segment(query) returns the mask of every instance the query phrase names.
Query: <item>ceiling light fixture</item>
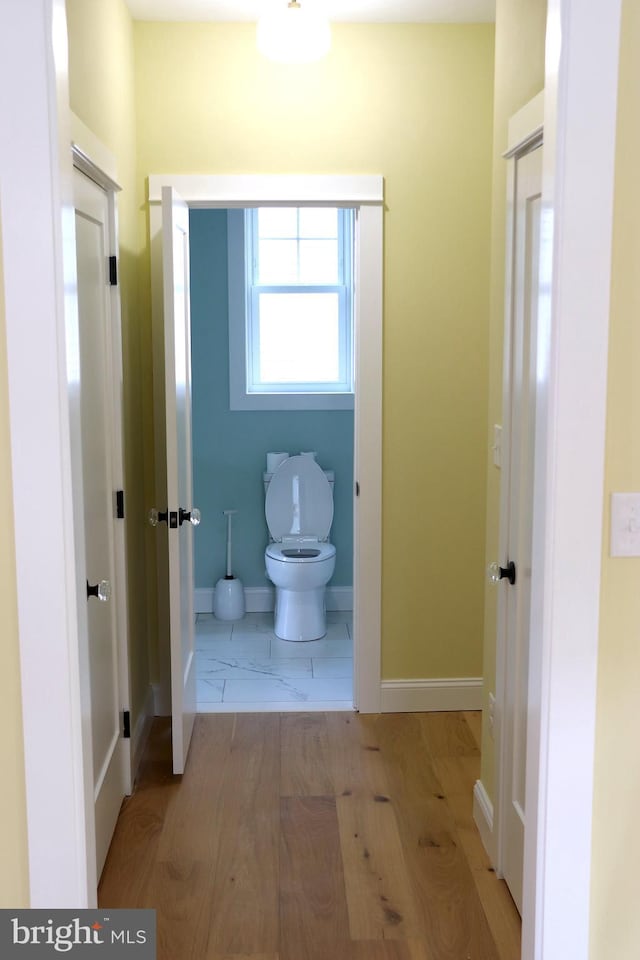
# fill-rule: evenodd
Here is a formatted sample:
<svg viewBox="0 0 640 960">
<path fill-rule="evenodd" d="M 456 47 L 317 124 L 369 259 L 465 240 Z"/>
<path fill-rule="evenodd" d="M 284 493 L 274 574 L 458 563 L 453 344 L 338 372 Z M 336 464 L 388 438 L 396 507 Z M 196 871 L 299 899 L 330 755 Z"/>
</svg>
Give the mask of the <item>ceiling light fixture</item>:
<svg viewBox="0 0 640 960">
<path fill-rule="evenodd" d="M 330 25 L 325 17 L 294 0 L 290 0 L 286 6 L 266 14 L 257 21 L 257 46 L 261 53 L 269 59 L 284 63 L 295 64 L 310 62 L 320 59 L 328 53 L 331 43 Z"/>
</svg>

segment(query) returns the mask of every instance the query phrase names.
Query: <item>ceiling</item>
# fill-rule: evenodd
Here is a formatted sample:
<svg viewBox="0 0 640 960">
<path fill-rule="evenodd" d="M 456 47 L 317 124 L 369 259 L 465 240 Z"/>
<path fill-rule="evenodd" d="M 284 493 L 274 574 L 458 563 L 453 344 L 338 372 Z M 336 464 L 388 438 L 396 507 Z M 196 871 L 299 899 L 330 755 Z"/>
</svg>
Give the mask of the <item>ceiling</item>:
<svg viewBox="0 0 640 960">
<path fill-rule="evenodd" d="M 325 11 L 331 21 L 356 22 L 489 22 L 495 20 L 495 0 L 305 0 L 308 4 Z M 255 21 L 262 12 L 273 4 L 274 0 L 125 0 L 132 15 L 136 20 L 191 21 Z M 277 0 L 278 5 L 286 3 L 286 0 Z"/>
</svg>

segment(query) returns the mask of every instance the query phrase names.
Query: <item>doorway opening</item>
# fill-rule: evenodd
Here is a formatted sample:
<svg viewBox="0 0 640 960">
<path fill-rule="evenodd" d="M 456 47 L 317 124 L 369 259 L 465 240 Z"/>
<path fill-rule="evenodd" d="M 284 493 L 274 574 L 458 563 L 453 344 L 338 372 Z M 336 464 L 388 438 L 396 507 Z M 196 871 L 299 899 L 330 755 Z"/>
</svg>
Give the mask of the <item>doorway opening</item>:
<svg viewBox="0 0 640 960">
<path fill-rule="evenodd" d="M 353 497 L 354 483 L 353 340 L 353 210 L 325 206 L 190 210 L 193 501 L 203 517 L 194 539 L 196 688 L 198 713 L 353 709 Z M 272 539 L 265 516 L 265 498 L 281 461 L 300 454 L 313 460 L 322 468 L 333 513 L 327 541 L 335 548 L 334 571 L 324 591 L 326 633 L 310 621 L 318 611 L 301 606 L 303 643 L 279 636 L 274 621 L 275 589 L 266 572 L 265 548 Z M 232 569 L 241 602 L 227 603 L 220 599 Z M 232 549 L 226 549 L 226 511 L 232 511 Z M 317 570 L 313 556 L 303 573 Z M 264 384 L 264 376 L 278 381 Z"/>
</svg>

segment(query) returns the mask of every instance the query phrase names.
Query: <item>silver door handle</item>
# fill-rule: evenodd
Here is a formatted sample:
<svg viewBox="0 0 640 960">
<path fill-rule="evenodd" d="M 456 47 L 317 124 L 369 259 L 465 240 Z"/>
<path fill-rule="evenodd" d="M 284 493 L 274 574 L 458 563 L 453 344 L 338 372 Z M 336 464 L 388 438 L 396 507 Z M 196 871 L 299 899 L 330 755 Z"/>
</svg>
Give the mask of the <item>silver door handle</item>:
<svg viewBox="0 0 640 960">
<path fill-rule="evenodd" d="M 107 602 L 111 596 L 111 583 L 107 580 L 102 580 L 95 584 L 90 585 L 87 579 L 86 585 L 87 593 L 87 598 L 94 597 L 103 602 Z"/>
<path fill-rule="evenodd" d="M 198 526 L 201 521 L 201 514 L 198 508 L 194 508 L 190 511 L 186 511 L 179 507 L 179 522 L 180 526 L 185 522 L 189 522 L 194 526 Z"/>
<path fill-rule="evenodd" d="M 498 583 L 503 579 L 507 579 L 510 585 L 514 585 L 516 581 L 516 569 L 514 561 L 509 561 L 506 567 L 502 567 L 496 562 L 489 564 L 487 568 L 487 576 L 490 583 Z"/>
</svg>

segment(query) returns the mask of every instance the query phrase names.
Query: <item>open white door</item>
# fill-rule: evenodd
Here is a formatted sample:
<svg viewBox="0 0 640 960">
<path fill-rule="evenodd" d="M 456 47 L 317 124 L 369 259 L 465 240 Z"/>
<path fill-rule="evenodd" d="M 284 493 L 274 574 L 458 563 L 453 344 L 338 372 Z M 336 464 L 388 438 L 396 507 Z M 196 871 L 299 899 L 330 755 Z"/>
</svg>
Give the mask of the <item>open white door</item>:
<svg viewBox="0 0 640 960">
<path fill-rule="evenodd" d="M 193 526 L 200 520 L 197 511 L 192 511 L 191 371 L 189 276 L 189 224 L 188 207 L 171 187 L 162 189 L 165 395 L 166 427 L 169 625 L 170 633 L 173 772 L 179 774 L 184 771 L 192 733 L 196 708 L 193 588 Z"/>
<path fill-rule="evenodd" d="M 109 232 L 110 215 L 107 192 L 78 170 L 74 170 L 74 189 L 79 327 L 84 524 L 86 543 L 87 611 L 89 645 L 88 680 L 91 693 L 90 719 L 92 744 L 97 876 L 101 873 L 124 795 L 130 791 L 130 741 L 123 733 L 123 712 L 128 710 L 129 678 L 125 635 L 120 635 L 118 616 L 125 584 L 116 574 L 116 524 L 123 524 L 116 509 L 117 472 L 114 465 L 116 440 L 119 436 L 112 402 L 117 331 L 112 321 L 111 292 L 107 270 L 111 246 Z"/>
<path fill-rule="evenodd" d="M 499 648 L 503 681 L 499 702 L 500 732 L 499 869 L 506 881 L 518 909 L 522 914 L 525 822 L 525 774 L 526 768 L 532 563 L 532 533 L 536 390 L 536 346 L 542 176 L 542 146 L 515 159 L 512 246 L 508 253 L 511 275 L 505 342 L 507 349 L 505 380 L 505 453 L 501 526 L 501 557 L 513 565 L 513 582 L 502 572 Z"/>
</svg>

